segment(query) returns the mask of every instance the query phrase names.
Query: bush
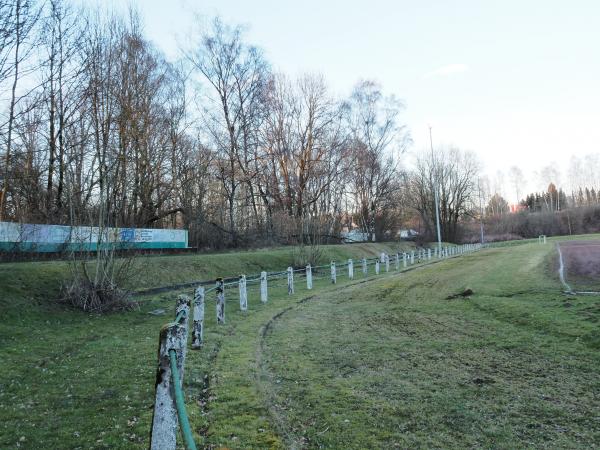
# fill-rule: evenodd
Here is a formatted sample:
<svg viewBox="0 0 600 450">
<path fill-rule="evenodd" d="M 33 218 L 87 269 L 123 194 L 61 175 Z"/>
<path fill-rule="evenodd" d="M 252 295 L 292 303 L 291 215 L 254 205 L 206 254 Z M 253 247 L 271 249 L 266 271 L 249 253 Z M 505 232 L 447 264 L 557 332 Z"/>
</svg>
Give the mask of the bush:
<svg viewBox="0 0 600 450">
<path fill-rule="evenodd" d="M 87 312 L 102 313 L 129 310 L 137 308 L 138 304 L 131 299 L 131 292 L 123 287 L 132 280 L 133 274 L 134 256 L 123 258 L 116 258 L 114 249 L 96 251 L 95 258 L 79 260 L 74 258 L 71 262 L 72 276 L 70 280 L 63 284 L 61 301 L 73 307 Z"/>
<path fill-rule="evenodd" d="M 302 244 L 295 247 L 293 255 L 294 259 L 293 263 L 294 267 L 299 268 L 304 267 L 309 264 L 313 267 L 318 265 L 321 260 L 322 256 L 322 250 L 319 245 L 315 244 L 311 245 L 306 245 Z"/>
<path fill-rule="evenodd" d="M 96 282 L 85 277 L 78 277 L 63 286 L 61 300 L 68 305 L 87 312 L 102 313 L 117 311 L 121 311 L 134 309 L 138 307 L 137 302 L 132 301 L 130 292 L 120 288 L 114 283 L 107 279 Z"/>
</svg>

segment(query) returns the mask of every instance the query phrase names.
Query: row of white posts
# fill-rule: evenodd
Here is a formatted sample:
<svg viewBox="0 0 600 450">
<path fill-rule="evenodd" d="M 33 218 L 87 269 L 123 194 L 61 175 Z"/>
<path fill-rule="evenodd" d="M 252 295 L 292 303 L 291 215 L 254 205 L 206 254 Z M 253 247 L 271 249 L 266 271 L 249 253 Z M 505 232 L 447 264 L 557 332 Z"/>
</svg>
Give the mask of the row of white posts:
<svg viewBox="0 0 600 450">
<path fill-rule="evenodd" d="M 177 352 L 177 362 L 182 379 L 184 365 L 187 336 L 187 323 L 190 300 L 185 296 L 179 296 L 175 317 L 180 317 L 180 322 L 166 325 L 161 332 L 159 348 L 159 362 L 157 383 L 151 440 L 151 449 L 175 449 L 175 445 L 178 427 L 178 420 L 173 389 L 171 385 L 168 352 L 174 348 Z M 207 290 L 202 286 L 196 288 L 193 303 L 192 349 L 200 349 L 203 344 L 203 325 L 205 313 L 205 294 L 213 289 L 216 294 L 216 316 L 218 324 L 225 324 L 225 282 L 223 278 L 218 278 L 214 288 Z M 444 247 L 440 250 L 423 249 L 406 253 L 395 253 L 394 258 L 395 269 L 399 272 L 401 261 L 403 267 L 434 258 L 441 259 L 472 252 L 480 249 L 482 244 L 466 244 L 461 246 Z M 247 282 L 246 275 L 241 275 L 238 281 L 233 283 L 238 285 L 240 310 L 247 311 L 248 307 Z M 375 274 L 379 274 L 383 265 L 385 272 L 390 272 L 390 254 L 382 253 L 374 262 Z M 263 304 L 268 302 L 268 273 L 264 270 L 260 275 L 260 299 Z M 287 274 L 288 295 L 294 295 L 294 268 L 288 267 L 286 271 L 279 274 Z M 310 264 L 305 267 L 306 286 L 310 291 L 313 287 L 313 269 Z M 337 284 L 337 268 L 334 260 L 330 264 L 330 279 L 332 284 Z M 346 265 L 349 280 L 354 278 L 354 259 L 348 259 Z M 362 257 L 361 268 L 364 276 L 368 275 L 368 260 Z"/>
<path fill-rule="evenodd" d="M 462 246 L 444 247 L 438 253 L 438 249 L 422 249 L 417 252 L 405 253 L 395 253 L 394 258 L 395 269 L 400 270 L 401 260 L 403 269 L 418 262 L 428 261 L 433 258 L 442 259 L 469 253 L 481 248 L 481 244 L 466 244 Z M 201 286 L 196 289 L 194 301 L 194 319 L 192 347 L 197 349 L 202 343 L 202 331 L 204 315 L 204 304 L 205 288 Z M 225 298 L 224 294 L 225 286 L 223 278 L 218 278 L 215 284 L 217 323 L 221 324 L 225 322 Z M 247 285 L 246 275 L 240 275 L 238 282 L 240 311 L 248 311 Z M 391 260 L 389 254 L 383 253 L 374 262 L 375 274 L 380 274 L 382 265 L 386 273 L 390 271 Z M 260 275 L 260 299 L 263 304 L 268 302 L 268 273 L 264 270 Z M 293 295 L 295 291 L 294 273 L 298 271 L 289 266 L 286 271 L 287 277 L 287 287 L 288 295 Z M 313 286 L 313 267 L 309 264 L 304 269 L 307 289 L 311 290 Z M 332 284 L 337 284 L 337 263 L 333 260 L 330 264 L 330 280 Z M 349 258 L 346 264 L 348 279 L 354 279 L 354 260 Z M 367 277 L 369 264 L 367 258 L 362 258 L 361 267 L 363 275 Z"/>
</svg>

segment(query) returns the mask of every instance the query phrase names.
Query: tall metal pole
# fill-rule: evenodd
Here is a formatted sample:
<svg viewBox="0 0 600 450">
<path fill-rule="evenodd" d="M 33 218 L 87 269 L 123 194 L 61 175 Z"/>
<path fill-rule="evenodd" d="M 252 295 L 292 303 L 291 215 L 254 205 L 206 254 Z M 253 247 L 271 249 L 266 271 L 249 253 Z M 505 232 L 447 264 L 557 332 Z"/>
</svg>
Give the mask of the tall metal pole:
<svg viewBox="0 0 600 450">
<path fill-rule="evenodd" d="M 435 203 L 436 225 L 437 229 L 438 251 L 438 255 L 440 255 L 442 247 L 441 238 L 441 234 L 439 214 L 439 195 L 438 191 L 436 170 L 435 166 L 433 146 L 432 139 L 432 128 L 430 125 L 429 129 L 430 139 L 431 152 L 432 162 L 432 168 L 434 172 L 433 186 L 434 192 Z"/>
<path fill-rule="evenodd" d="M 478 179 L 479 202 L 480 210 L 480 224 L 481 242 L 482 246 L 484 243 L 484 237 L 483 216 L 482 197 L 481 192 L 480 179 Z"/>
</svg>

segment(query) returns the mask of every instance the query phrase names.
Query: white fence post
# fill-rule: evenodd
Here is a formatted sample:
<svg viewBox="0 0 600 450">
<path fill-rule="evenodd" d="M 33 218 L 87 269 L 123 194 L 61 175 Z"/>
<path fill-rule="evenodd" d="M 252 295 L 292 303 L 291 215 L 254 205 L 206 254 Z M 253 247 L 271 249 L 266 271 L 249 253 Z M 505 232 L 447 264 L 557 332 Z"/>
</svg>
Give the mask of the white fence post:
<svg viewBox="0 0 600 450">
<path fill-rule="evenodd" d="M 352 259 L 348 259 L 348 273 L 349 279 L 353 279 L 354 275 L 353 266 L 353 261 Z"/>
<path fill-rule="evenodd" d="M 180 374 L 183 374 L 184 362 L 184 350 L 186 346 L 187 329 L 181 324 L 173 323 L 161 328 L 159 342 L 159 357 L 156 378 L 154 408 L 152 422 L 151 441 L 150 446 L 151 450 L 175 449 L 178 432 L 178 419 L 172 381 L 169 351 L 175 349 L 177 356 L 177 364 Z M 182 383 L 182 378 L 176 382 Z"/>
<path fill-rule="evenodd" d="M 332 284 L 336 284 L 337 280 L 336 271 L 336 266 L 334 261 L 331 261 L 330 267 L 331 273 L 331 282 Z"/>
<path fill-rule="evenodd" d="M 217 278 L 216 283 L 216 301 L 217 323 L 220 324 L 225 324 L 225 299 L 224 286 L 224 282 L 223 278 Z"/>
<path fill-rule="evenodd" d="M 375 264 L 375 273 L 378 275 L 380 272 L 380 263 L 379 259 L 376 259 Z"/>
<path fill-rule="evenodd" d="M 194 300 L 193 318 L 192 341 L 192 349 L 198 349 L 202 347 L 203 341 L 203 324 L 205 309 L 205 290 L 203 286 L 199 286 L 195 291 Z"/>
<path fill-rule="evenodd" d="M 398 271 L 400 268 L 400 263 L 399 254 L 398 251 L 395 255 L 395 269 Z"/>
<path fill-rule="evenodd" d="M 427 251 L 427 259 L 430 260 L 431 260 L 432 255 L 431 254 L 431 248 L 428 248 Z"/>
<path fill-rule="evenodd" d="M 244 275 L 240 275 L 238 283 L 239 292 L 240 310 L 242 311 L 246 311 L 247 309 L 247 297 L 246 280 L 246 276 Z"/>
<path fill-rule="evenodd" d="M 261 302 L 263 303 L 267 303 L 268 299 L 268 281 L 267 274 L 266 270 L 261 272 L 260 281 L 260 294 Z"/>
<path fill-rule="evenodd" d="M 403 267 L 406 268 L 407 266 L 407 253 L 405 252 L 403 252 Z"/>
<path fill-rule="evenodd" d="M 188 325 L 190 313 L 191 299 L 186 295 L 182 295 L 184 294 L 178 296 L 175 309 L 176 317 L 181 313 L 183 313 L 183 317 L 180 323 L 185 329 L 185 340 L 181 351 L 181 355 L 178 355 L 178 359 L 181 359 L 181 369 L 179 372 L 181 377 L 183 378 L 183 371 L 184 363 L 187 351 L 187 335 Z"/>
<path fill-rule="evenodd" d="M 410 263 L 412 266 L 415 262 L 415 254 L 414 249 L 411 253 L 411 258 Z"/>
<path fill-rule="evenodd" d="M 290 295 L 294 294 L 294 279 L 293 268 L 288 266 L 287 271 L 287 275 L 288 291 L 288 295 Z"/>
<path fill-rule="evenodd" d="M 311 290 L 313 286 L 312 279 L 312 268 L 310 264 L 309 263 L 306 267 L 306 275 L 307 289 L 310 290 Z"/>
<path fill-rule="evenodd" d="M 368 270 L 367 260 L 366 258 L 362 258 L 362 269 L 363 275 L 367 276 Z"/>
<path fill-rule="evenodd" d="M 385 268 L 386 272 L 389 272 L 390 266 L 390 259 L 388 254 L 386 254 L 385 257 Z"/>
</svg>

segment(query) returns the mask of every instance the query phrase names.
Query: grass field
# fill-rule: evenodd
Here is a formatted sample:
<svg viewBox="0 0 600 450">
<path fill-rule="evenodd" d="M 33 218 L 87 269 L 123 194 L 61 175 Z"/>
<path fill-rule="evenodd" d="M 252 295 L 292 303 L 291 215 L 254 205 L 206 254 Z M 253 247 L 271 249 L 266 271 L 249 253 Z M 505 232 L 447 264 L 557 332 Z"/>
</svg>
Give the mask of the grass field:
<svg viewBox="0 0 600 450">
<path fill-rule="evenodd" d="M 283 283 L 270 288 L 270 303 L 261 306 L 256 285 L 249 285 L 249 312 L 239 313 L 234 292 L 230 290 L 226 325 L 216 327 L 212 301 L 208 306 L 204 350 L 188 353 L 184 385 L 188 410 L 199 445 L 208 448 L 599 448 L 600 444 L 600 297 L 565 297 L 555 272 L 555 246 L 533 243 L 491 249 L 399 274 L 393 273 L 363 279 L 360 273 L 352 283 L 340 273 L 338 286 L 331 286 L 326 278 L 315 280 L 315 289 L 309 293 L 299 281 L 295 296 L 287 297 Z M 29 263 L 0 265 L 0 355 L 4 364 L 0 387 L 0 448 L 113 448 L 146 448 L 151 420 L 157 337 L 160 326 L 171 318 L 175 292 L 147 298 L 139 311 L 99 317 L 62 309 L 50 301 L 57 296 L 57 280 L 64 276 L 64 264 Z M 290 249 L 235 254 L 144 258 L 138 286 L 143 287 L 286 267 L 291 261 Z M 378 254 L 382 246 L 365 245 L 328 247 L 325 260 Z M 446 299 L 466 288 L 474 290 L 470 297 Z M 168 316 L 151 316 L 147 312 L 160 307 L 168 310 Z"/>
</svg>

